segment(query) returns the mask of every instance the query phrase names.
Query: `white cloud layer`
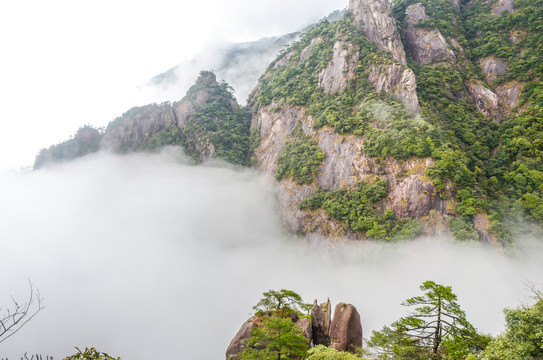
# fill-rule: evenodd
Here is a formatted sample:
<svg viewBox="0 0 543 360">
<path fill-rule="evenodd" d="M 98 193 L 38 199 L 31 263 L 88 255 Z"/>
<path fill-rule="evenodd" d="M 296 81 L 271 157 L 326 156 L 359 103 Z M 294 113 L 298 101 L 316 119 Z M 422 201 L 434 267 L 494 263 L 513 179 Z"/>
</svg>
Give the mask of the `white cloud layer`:
<svg viewBox="0 0 543 360">
<path fill-rule="evenodd" d="M 272 195 L 272 181 L 251 171 L 215 166 L 193 166 L 174 148 L 160 155 L 137 154 L 126 156 L 98 154 L 67 164 L 29 173 L 1 173 L 0 204 L 2 259 L 0 263 L 0 303 L 3 308 L 9 305 L 11 295 L 21 300 L 27 293 L 27 277 L 42 291 L 46 308 L 15 336 L 0 345 L 0 357 L 19 358 L 25 351 L 61 358 L 76 351 L 72 347 L 92 346 L 124 359 L 221 359 L 229 342 L 265 290 L 287 288 L 297 291 L 309 302 L 313 299 L 350 302 L 361 312 L 365 336 L 405 314 L 400 302 L 417 294 L 420 283 L 430 279 L 453 287 L 470 320 L 481 330 L 495 334 L 502 329 L 504 307 L 516 307 L 529 298 L 522 282 L 543 283 L 543 247 L 541 242 L 524 243 L 515 255 L 474 244 L 453 244 L 435 238 L 400 244 L 303 242 L 284 233 L 279 222 Z"/>
<path fill-rule="evenodd" d="M 120 0 L 116 1 L 97 0 L 90 2 L 25 0 L 0 2 L 0 50 L 0 96 L 2 103 L 0 142 L 0 167 L 15 167 L 31 165 L 35 154 L 42 148 L 66 139 L 84 124 L 103 126 L 133 106 L 173 99 L 159 99 L 137 91 L 138 86 L 154 76 L 197 54 L 211 54 L 216 44 L 227 41 L 242 42 L 292 32 L 323 17 L 334 10 L 346 8 L 348 0 L 241 0 L 175 1 L 171 0 L 137 1 Z"/>
</svg>

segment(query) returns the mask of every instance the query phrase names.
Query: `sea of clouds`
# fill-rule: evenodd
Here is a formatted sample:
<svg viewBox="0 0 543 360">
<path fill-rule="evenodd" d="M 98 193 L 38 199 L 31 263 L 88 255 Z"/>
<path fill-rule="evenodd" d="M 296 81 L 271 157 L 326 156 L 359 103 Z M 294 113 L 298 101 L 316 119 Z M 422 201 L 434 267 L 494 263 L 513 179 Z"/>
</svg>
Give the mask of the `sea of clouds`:
<svg viewBox="0 0 543 360">
<path fill-rule="evenodd" d="M 165 359 L 221 359 L 230 341 L 265 290 L 286 288 L 299 292 L 307 302 L 331 300 L 333 304 L 343 301 L 354 304 L 360 311 L 365 337 L 407 313 L 400 302 L 419 293 L 418 287 L 425 279 L 452 286 L 470 321 L 482 332 L 497 334 L 503 329 L 503 307 L 517 307 L 530 301 L 526 283 L 543 284 L 543 244 L 535 240 L 519 239 L 518 250 L 510 252 L 477 244 L 458 244 L 444 239 L 430 238 L 396 244 L 318 240 L 308 241 L 287 234 L 281 226 L 273 195 L 273 179 L 250 170 L 235 168 L 219 163 L 195 166 L 176 148 L 168 148 L 160 154 L 117 155 L 102 153 L 38 171 L 0 173 L 0 242 L 2 256 L 0 262 L 0 307 L 5 311 L 13 305 L 10 297 L 23 301 L 29 292 L 28 278 L 40 292 L 46 307 L 13 337 L 0 344 L 0 358 L 18 359 L 26 352 L 52 356 L 60 359 L 75 352 L 74 347 L 95 347 L 101 351 L 130 360 Z"/>
</svg>

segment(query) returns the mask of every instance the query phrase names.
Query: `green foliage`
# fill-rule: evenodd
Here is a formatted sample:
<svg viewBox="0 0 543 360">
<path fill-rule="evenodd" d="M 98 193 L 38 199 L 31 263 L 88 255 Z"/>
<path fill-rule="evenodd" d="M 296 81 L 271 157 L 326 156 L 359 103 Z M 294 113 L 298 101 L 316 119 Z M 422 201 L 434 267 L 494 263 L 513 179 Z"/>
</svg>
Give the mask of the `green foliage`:
<svg viewBox="0 0 543 360">
<path fill-rule="evenodd" d="M 425 294 L 407 299 L 402 305 L 413 308 L 408 316 L 400 318 L 389 327 L 385 327 L 380 331 L 374 331 L 369 344 L 374 348 L 373 352 L 378 355 L 378 359 L 429 359 L 465 359 L 468 354 L 476 354 L 481 352 L 489 341 L 488 337 L 479 335 L 474 327 L 468 321 L 465 314 L 457 302 L 457 297 L 452 291 L 451 287 L 441 285 L 431 281 L 426 281 L 419 287 Z"/>
<path fill-rule="evenodd" d="M 265 317 L 262 324 L 254 328 L 251 333 L 251 337 L 247 341 L 247 347 L 240 355 L 240 359 L 245 360 L 271 360 L 282 359 L 304 358 L 309 347 L 309 341 L 294 324 L 290 318 L 272 317 Z"/>
<path fill-rule="evenodd" d="M 483 358 L 485 360 L 515 360 L 538 359 L 543 358 L 543 299 L 539 296 L 537 302 L 531 306 L 505 310 L 506 320 L 506 328 L 505 332 L 492 341 L 486 349 Z"/>
<path fill-rule="evenodd" d="M 307 353 L 308 355 L 307 360 L 360 360 L 361 358 L 353 353 L 342 351 L 338 351 L 334 349 L 327 347 L 323 345 L 318 345 L 310 349 Z"/>
<path fill-rule="evenodd" d="M 280 310 L 286 308 L 295 311 L 300 311 L 304 310 L 307 311 L 311 308 L 311 304 L 304 303 L 300 295 L 291 290 L 281 289 L 280 291 L 270 290 L 263 293 L 263 297 L 253 308 L 257 314 L 261 314 L 265 312 L 270 311 Z"/>
<path fill-rule="evenodd" d="M 36 157 L 34 165 L 34 169 L 38 169 L 50 163 L 67 161 L 93 153 L 98 151 L 102 134 L 99 129 L 94 128 L 90 125 L 82 126 L 71 139 L 52 146 L 46 149 L 42 149 Z"/>
<path fill-rule="evenodd" d="M 146 139 L 142 146 L 141 145 L 142 150 L 151 152 L 156 151 L 163 147 L 167 145 L 180 145 L 182 141 L 182 133 L 177 126 L 172 125 L 161 131 L 155 134 L 150 138 Z"/>
<path fill-rule="evenodd" d="M 334 219 L 343 222 L 350 229 L 361 232 L 368 237 L 383 240 L 393 240 L 411 238 L 420 233 L 420 223 L 409 219 L 399 219 L 389 208 L 382 213 L 378 205 L 386 196 L 388 189 L 388 183 L 384 180 L 377 178 L 372 185 L 362 181 L 354 189 L 328 191 L 321 189 L 315 194 L 301 202 L 299 206 L 301 210 L 314 210 L 322 208 Z"/>
<path fill-rule="evenodd" d="M 307 137 L 300 134 L 284 142 L 279 155 L 276 172 L 276 178 L 279 180 L 286 178 L 291 177 L 299 184 L 310 184 L 315 180 L 320 166 L 325 157 L 325 155 L 314 141 Z"/>
<path fill-rule="evenodd" d="M 213 81 L 205 79 L 211 77 L 210 72 L 202 72 L 199 80 L 187 93 L 185 100 L 196 101 L 196 110 L 186 123 L 181 138 L 181 142 L 187 154 L 197 161 L 201 161 L 213 154 L 213 156 L 239 165 L 248 165 L 250 161 L 249 149 L 250 145 L 250 112 L 245 108 L 239 108 L 233 96 L 231 87 L 225 82 L 218 83 Z M 197 97 L 201 92 L 205 92 L 208 100 L 202 105 L 198 105 Z"/>
<path fill-rule="evenodd" d="M 85 348 L 85 351 L 81 351 L 80 349 L 76 347 L 77 351 L 77 353 L 71 356 L 65 358 L 62 360 L 119 360 L 122 358 L 114 358 L 105 353 L 97 351 L 95 348 Z"/>
</svg>

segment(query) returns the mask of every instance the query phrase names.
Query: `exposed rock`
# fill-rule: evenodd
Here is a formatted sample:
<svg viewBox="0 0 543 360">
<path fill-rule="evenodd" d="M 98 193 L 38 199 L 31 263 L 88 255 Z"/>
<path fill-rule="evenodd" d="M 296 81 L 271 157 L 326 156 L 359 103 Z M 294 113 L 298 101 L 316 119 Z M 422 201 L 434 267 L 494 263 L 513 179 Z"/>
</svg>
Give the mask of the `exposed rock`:
<svg viewBox="0 0 543 360">
<path fill-rule="evenodd" d="M 314 345 L 322 345 L 329 346 L 331 343 L 330 336 L 331 314 L 331 305 L 329 299 L 326 303 L 319 305 L 317 304 L 317 300 L 315 300 L 314 305 L 311 311 L 311 320 L 313 341 Z"/>
<path fill-rule="evenodd" d="M 386 206 L 394 211 L 397 216 L 404 218 L 406 217 L 420 219 L 429 215 L 430 211 L 438 207 L 436 203 L 438 199 L 434 185 L 426 175 L 426 170 L 435 164 L 432 158 L 421 159 L 416 158 L 401 162 L 390 159 L 383 164 L 381 170 L 385 175 L 390 186 L 390 190 L 385 202 Z"/>
<path fill-rule="evenodd" d="M 495 15 L 500 15 L 505 12 L 513 13 L 514 11 L 514 0 L 498 0 L 498 1 L 492 4 L 492 8 L 491 13 Z M 488 0 L 492 3 L 494 1 L 492 0 Z"/>
<path fill-rule="evenodd" d="M 190 101 L 181 101 L 173 104 L 173 107 L 177 121 L 177 125 L 179 129 L 183 130 L 189 118 L 194 115 L 196 111 L 193 105 Z"/>
<path fill-rule="evenodd" d="M 499 245 L 495 235 L 491 233 L 491 224 L 488 218 L 488 215 L 484 213 L 480 213 L 473 216 L 473 222 L 475 230 L 479 233 L 479 237 L 480 241 L 488 244 Z"/>
<path fill-rule="evenodd" d="M 379 65 L 371 65 L 368 74 L 368 81 L 374 85 L 376 92 L 380 92 L 382 90 L 397 96 L 403 101 L 409 111 L 414 112 L 419 112 L 420 108 L 416 90 L 417 86 L 416 82 L 416 78 L 412 70 L 397 64 L 383 64 Z"/>
<path fill-rule="evenodd" d="M 312 195 L 316 192 L 316 187 L 313 185 L 299 185 L 290 179 L 282 179 L 277 186 L 276 197 L 278 202 L 281 218 L 288 231 L 292 233 L 297 233 L 304 228 L 304 219 L 308 216 L 307 212 L 299 210 L 298 206 L 300 202 Z"/>
<path fill-rule="evenodd" d="M 486 79 L 488 83 L 493 82 L 499 76 L 506 74 L 509 70 L 509 68 L 506 60 L 500 59 L 493 56 L 488 56 L 490 57 L 483 58 L 479 60 L 479 65 L 481 66 L 482 72 L 486 75 Z"/>
<path fill-rule="evenodd" d="M 454 8 L 457 8 L 455 9 L 460 10 L 460 0 L 451 0 L 451 2 Z"/>
<path fill-rule="evenodd" d="M 449 47 L 447 42 L 443 36 L 437 28 L 432 29 L 418 28 L 414 26 L 424 20 L 428 19 L 423 5 L 419 3 L 407 6 L 406 13 L 406 19 L 407 25 L 406 38 L 408 49 L 416 61 L 423 65 L 438 60 L 450 59 L 451 61 L 456 62 L 456 57 L 454 53 Z"/>
<path fill-rule="evenodd" d="M 334 317 L 331 325 L 330 334 L 332 341 L 330 347 L 340 351 L 349 351 L 354 353 L 357 349 L 362 347 L 362 327 L 359 314 L 355 307 L 350 304 L 340 303 L 335 306 Z"/>
<path fill-rule="evenodd" d="M 277 103 L 273 103 L 268 106 L 260 108 L 256 116 L 252 117 L 251 128 L 259 131 L 260 139 L 260 143 L 255 152 L 258 168 L 274 173 L 281 148 L 293 130 L 295 125 L 298 120 L 303 118 L 304 109 L 299 107 L 294 107 L 280 108 Z"/>
<path fill-rule="evenodd" d="M 460 45 L 456 39 L 452 38 L 451 39 L 451 44 L 455 50 L 456 49 L 461 55 L 465 55 L 465 49 Z"/>
<path fill-rule="evenodd" d="M 517 81 L 512 81 L 499 86 L 496 90 L 496 94 L 499 100 L 501 111 L 504 113 L 508 112 L 517 107 L 519 102 L 522 91 L 524 87 L 524 84 Z"/>
<path fill-rule="evenodd" d="M 311 342 L 312 338 L 312 326 L 311 321 L 307 318 L 301 318 L 295 322 L 295 326 L 299 328 L 304 336 Z"/>
<path fill-rule="evenodd" d="M 485 117 L 490 118 L 496 121 L 501 120 L 501 117 L 498 106 L 498 99 L 497 95 L 487 88 L 479 81 L 474 81 L 476 82 L 471 82 L 466 85 L 468 92 L 475 103 L 477 107 Z"/>
<path fill-rule="evenodd" d="M 276 69 L 284 66 L 288 64 L 294 53 L 292 52 L 294 51 L 290 51 L 282 57 L 274 64 L 273 68 Z"/>
<path fill-rule="evenodd" d="M 101 145 L 107 148 L 127 150 L 138 147 L 155 134 L 168 127 L 177 123 L 173 109 L 169 104 L 154 104 L 145 106 L 133 108 L 124 114 L 109 125 L 103 137 Z"/>
<path fill-rule="evenodd" d="M 365 173 L 369 173 L 367 163 L 367 158 L 364 157 L 362 152 L 363 142 L 363 138 L 351 135 L 345 136 L 339 135 L 330 129 L 321 129 L 319 132 L 319 146 L 326 156 L 318 174 L 318 185 L 326 189 L 330 189 L 351 187 L 363 179 Z"/>
<path fill-rule="evenodd" d="M 231 341 L 226 351 L 226 360 L 231 360 L 231 358 L 238 354 L 239 354 L 245 350 L 247 340 L 251 335 L 252 330 L 256 327 L 255 322 L 257 318 L 253 317 L 246 321 L 241 327 L 237 333 Z"/>
<path fill-rule="evenodd" d="M 346 89 L 350 80 L 354 79 L 356 76 L 356 70 L 359 54 L 355 49 L 353 44 L 341 41 L 337 41 L 334 45 L 333 52 L 333 56 L 331 61 L 328 65 L 319 75 L 318 85 L 326 91 L 341 91 Z"/>
<path fill-rule="evenodd" d="M 406 55 L 397 29 L 395 20 L 390 16 L 391 6 L 389 1 L 375 0 L 349 0 L 349 8 L 353 14 L 355 25 L 360 29 L 364 31 L 369 40 L 375 43 L 380 50 L 390 52 L 395 59 L 403 65 L 406 65 Z"/>
<path fill-rule="evenodd" d="M 299 62 L 302 63 L 311 55 L 312 50 L 315 45 L 322 41 L 322 38 L 318 37 L 314 38 L 313 38 L 308 46 L 301 52 Z"/>
</svg>

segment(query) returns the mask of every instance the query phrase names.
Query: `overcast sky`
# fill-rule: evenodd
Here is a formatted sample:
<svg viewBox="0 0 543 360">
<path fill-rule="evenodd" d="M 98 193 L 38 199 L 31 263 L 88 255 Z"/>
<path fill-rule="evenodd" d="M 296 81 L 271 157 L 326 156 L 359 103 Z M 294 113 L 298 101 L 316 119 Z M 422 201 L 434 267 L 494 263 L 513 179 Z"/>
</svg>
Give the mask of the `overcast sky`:
<svg viewBox="0 0 543 360">
<path fill-rule="evenodd" d="M 148 79 L 209 48 L 214 44 L 226 41 L 241 42 L 292 32 L 327 15 L 334 10 L 346 8 L 348 0 L 239 0 L 177 1 L 165 0 L 143 1 L 112 1 L 98 0 L 85 2 L 62 0 L 39 1 L 35 0 L 16 1 L 5 1 L 0 4 L 0 96 L 2 107 L 0 139 L 0 167 L 18 167 L 31 165 L 35 154 L 42 148 L 66 139 L 84 124 L 103 126 L 133 106 L 146 104 L 149 100 L 136 89 Z"/>
</svg>

